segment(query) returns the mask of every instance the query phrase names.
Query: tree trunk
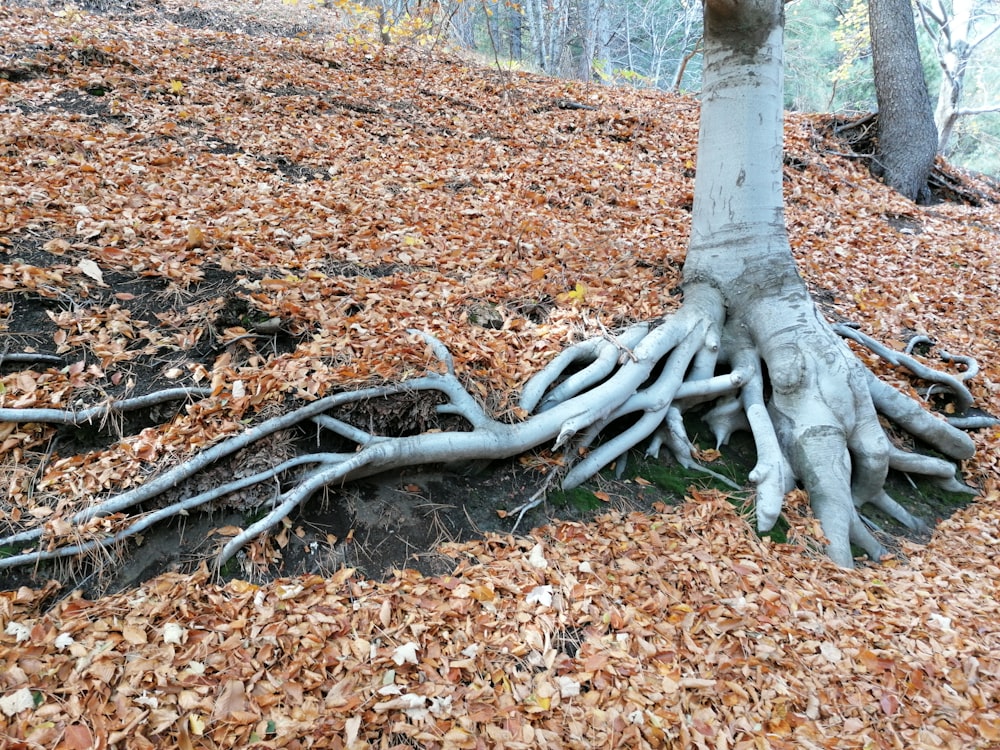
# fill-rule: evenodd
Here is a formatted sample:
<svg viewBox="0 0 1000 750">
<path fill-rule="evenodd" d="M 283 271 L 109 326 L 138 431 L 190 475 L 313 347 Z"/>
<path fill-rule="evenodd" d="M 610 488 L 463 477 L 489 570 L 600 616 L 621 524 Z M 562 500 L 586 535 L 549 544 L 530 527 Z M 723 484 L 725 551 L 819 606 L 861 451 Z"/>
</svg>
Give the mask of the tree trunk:
<svg viewBox="0 0 1000 750">
<path fill-rule="evenodd" d="M 475 35 L 476 11 L 475 6 L 463 3 L 457 3 L 454 8 L 450 21 L 451 35 L 460 46 L 466 49 L 477 50 Z"/>
<path fill-rule="evenodd" d="M 937 129 L 920 58 L 912 7 L 909 0 L 869 0 L 869 15 L 873 57 L 874 79 L 879 112 L 878 127 L 877 169 L 889 186 L 914 201 L 925 202 L 929 199 L 928 179 L 938 148 Z"/>
<path fill-rule="evenodd" d="M 588 81 L 593 78 L 595 60 L 598 56 L 599 42 L 605 11 L 603 0 L 576 0 L 575 4 L 577 36 L 578 41 L 575 52 L 576 58 L 573 64 L 573 75 L 579 80 Z"/>
<path fill-rule="evenodd" d="M 782 495 L 789 487 L 788 465 L 809 492 L 811 503 L 829 541 L 828 553 L 836 563 L 852 565 L 852 542 L 877 559 L 883 549 L 866 528 L 855 508 L 869 502 L 916 523 L 882 491 L 891 447 L 879 423 L 870 388 L 868 373 L 816 310 L 794 263 L 786 233 L 782 198 L 783 10 L 781 0 L 707 0 L 705 12 L 703 91 L 691 239 L 684 269 L 685 302 L 710 307 L 713 294 L 722 299 L 726 317 L 718 354 L 735 368 L 768 372 L 772 394 L 765 411 L 760 385 L 743 389 L 744 414 L 731 423 L 726 416 L 713 417 L 723 438 L 740 424 L 749 424 L 758 444 L 758 463 L 750 477 L 758 484 L 757 513 L 759 527 L 769 529 L 780 511 Z"/>
<path fill-rule="evenodd" d="M 523 23 L 522 8 L 515 6 L 510 6 L 508 9 L 511 33 L 511 41 L 510 56 L 513 61 L 521 61 L 523 54 L 522 46 L 523 38 Z"/>
</svg>

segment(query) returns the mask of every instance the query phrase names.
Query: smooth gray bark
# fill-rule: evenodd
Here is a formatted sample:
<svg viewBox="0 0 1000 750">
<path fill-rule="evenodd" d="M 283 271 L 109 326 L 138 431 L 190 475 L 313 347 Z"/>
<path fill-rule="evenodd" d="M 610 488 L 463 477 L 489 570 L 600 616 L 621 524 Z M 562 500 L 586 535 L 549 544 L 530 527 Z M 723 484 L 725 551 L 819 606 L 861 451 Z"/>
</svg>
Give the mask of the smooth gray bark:
<svg viewBox="0 0 1000 750">
<path fill-rule="evenodd" d="M 785 228 L 782 192 L 782 4 L 774 0 L 706 0 L 703 96 L 691 240 L 684 270 L 686 291 L 708 285 L 719 292 L 725 304 L 725 332 L 720 357 L 769 374 L 772 396 L 767 406 L 770 422 L 761 414 L 760 398 L 748 399 L 749 389 L 744 389 L 743 414 L 733 410 L 713 415 L 714 429 L 723 440 L 731 429 L 750 426 L 758 446 L 758 464 L 751 477 L 758 482 L 758 525 L 767 529 L 780 511 L 780 495 L 790 486 L 789 469 L 803 483 L 829 542 L 828 553 L 839 565 L 852 565 L 852 543 L 877 560 L 884 551 L 862 522 L 855 508 L 871 502 L 914 528 L 920 524 L 885 495 L 883 488 L 892 448 L 878 420 L 867 372 L 816 310 L 794 265 Z M 959 452 L 969 454 L 972 443 L 962 436 Z"/>
</svg>

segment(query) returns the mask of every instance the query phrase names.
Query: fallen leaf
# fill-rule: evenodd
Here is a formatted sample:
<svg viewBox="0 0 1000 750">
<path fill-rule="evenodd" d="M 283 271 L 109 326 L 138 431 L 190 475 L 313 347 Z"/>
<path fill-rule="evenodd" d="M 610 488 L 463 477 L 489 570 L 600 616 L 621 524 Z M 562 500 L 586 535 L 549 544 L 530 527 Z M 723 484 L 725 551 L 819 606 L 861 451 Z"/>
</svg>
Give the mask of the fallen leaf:
<svg viewBox="0 0 1000 750">
<path fill-rule="evenodd" d="M 528 604 L 537 603 L 547 607 L 552 605 L 553 597 L 553 587 L 550 585 L 541 585 L 533 588 L 526 596 L 525 601 Z"/>
<path fill-rule="evenodd" d="M 20 712 L 34 708 L 34 700 L 31 690 L 27 688 L 21 688 L 0 697 L 0 709 L 6 716 L 11 717 Z"/>
<path fill-rule="evenodd" d="M 407 642 L 395 648 L 392 654 L 392 660 L 399 666 L 406 664 L 418 664 L 417 653 L 419 649 L 419 644 L 412 642 Z"/>
<path fill-rule="evenodd" d="M 544 548 L 542 544 L 538 542 L 531 550 L 528 557 L 528 563 L 533 567 L 539 569 L 544 569 L 548 567 L 548 562 L 544 555 Z"/>
<path fill-rule="evenodd" d="M 79 261 L 77 265 L 80 271 L 90 278 L 96 281 L 100 285 L 105 286 L 102 269 L 92 260 L 85 258 Z"/>
</svg>

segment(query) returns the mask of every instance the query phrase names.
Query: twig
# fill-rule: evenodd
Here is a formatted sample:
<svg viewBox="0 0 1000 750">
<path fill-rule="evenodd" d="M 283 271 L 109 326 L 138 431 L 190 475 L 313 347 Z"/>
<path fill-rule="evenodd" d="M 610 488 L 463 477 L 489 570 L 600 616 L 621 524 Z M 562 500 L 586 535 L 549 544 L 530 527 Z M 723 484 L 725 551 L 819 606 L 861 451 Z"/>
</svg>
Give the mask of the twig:
<svg viewBox="0 0 1000 750">
<path fill-rule="evenodd" d="M 602 337 L 617 347 L 620 353 L 619 363 L 623 361 L 625 357 L 634 362 L 638 361 L 637 357 L 630 347 L 617 336 L 607 329 L 603 322 L 598 320 L 598 324 L 601 330 Z"/>
<path fill-rule="evenodd" d="M 513 509 L 510 513 L 518 513 L 515 521 L 511 528 L 512 535 L 517 530 L 526 513 L 542 504 L 545 500 L 548 490 L 558 473 L 553 471 L 546 477 L 541 486 L 527 501 Z"/>
<path fill-rule="evenodd" d="M 843 132 L 865 126 L 877 118 L 877 112 L 872 113 L 869 113 L 859 119 L 836 126 L 834 126 L 832 130 L 833 134 L 838 135 Z"/>
</svg>

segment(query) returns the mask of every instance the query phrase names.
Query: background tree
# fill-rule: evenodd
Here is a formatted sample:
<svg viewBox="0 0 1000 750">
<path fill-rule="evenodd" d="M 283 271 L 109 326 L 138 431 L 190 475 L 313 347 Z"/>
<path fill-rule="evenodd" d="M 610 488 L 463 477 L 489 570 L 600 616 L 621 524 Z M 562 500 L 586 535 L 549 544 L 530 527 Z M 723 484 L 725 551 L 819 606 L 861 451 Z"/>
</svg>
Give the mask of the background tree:
<svg viewBox="0 0 1000 750">
<path fill-rule="evenodd" d="M 525 7 L 531 40 L 532 60 L 541 71 L 558 74 L 558 68 L 567 35 L 569 0 L 554 0 L 550 3 L 539 0 L 527 0 Z"/>
<path fill-rule="evenodd" d="M 522 4 L 497 0 L 481 0 L 471 3 L 446 0 L 435 9 L 436 16 L 447 21 L 452 39 L 466 49 L 486 51 L 501 61 L 508 59 L 557 76 L 672 90 L 696 90 L 700 84 L 702 8 L 700 0 L 622 0 L 613 4 L 602 0 L 527 0 Z M 937 94 L 936 126 L 939 130 L 938 149 L 958 164 L 989 173 L 1000 169 L 1000 119 L 970 117 L 998 110 L 990 95 L 1000 84 L 1000 69 L 988 64 L 991 55 L 1000 54 L 1000 20 L 984 0 L 927 0 L 918 6 L 923 15 L 916 36 L 924 79 Z M 867 0 L 800 0 L 786 6 L 786 107 L 800 111 L 869 112 L 878 108 L 872 70 L 872 43 Z M 411 10 L 403 0 L 394 0 L 389 16 L 397 19 Z M 910 147 L 914 141 L 905 134 L 896 140 Z M 887 33 L 897 33 L 897 22 L 886 23 Z M 889 41 L 890 56 L 904 48 Z M 904 95 L 912 88 L 908 83 L 898 90 Z M 916 56 L 907 65 L 915 72 Z"/>
<path fill-rule="evenodd" d="M 605 54 L 609 62 L 603 78 L 610 82 L 623 82 L 633 85 L 676 90 L 686 86 L 696 89 L 700 76 L 700 58 L 697 53 L 702 32 L 702 11 L 700 2 L 692 0 L 671 3 L 664 0 L 638 0 L 614 4 L 609 10 L 609 33 L 605 46 Z"/>
<path fill-rule="evenodd" d="M 875 86 L 878 103 L 878 142 L 876 152 L 876 166 L 888 185 L 912 200 L 923 201 L 929 198 L 927 183 L 938 148 L 938 137 L 918 47 L 911 0 L 868 0 Z"/>
<path fill-rule="evenodd" d="M 959 117 L 1000 111 L 1000 103 L 988 103 L 971 107 L 962 107 L 967 74 L 972 57 L 1000 28 L 1000 18 L 995 5 L 979 0 L 953 0 L 949 4 L 943 0 L 933 0 L 929 2 L 918 2 L 917 6 L 923 26 L 934 42 L 936 54 L 941 70 L 935 114 L 935 123 L 939 134 L 938 151 L 946 156 L 955 126 Z"/>
</svg>

